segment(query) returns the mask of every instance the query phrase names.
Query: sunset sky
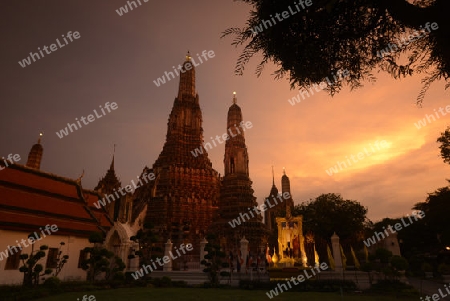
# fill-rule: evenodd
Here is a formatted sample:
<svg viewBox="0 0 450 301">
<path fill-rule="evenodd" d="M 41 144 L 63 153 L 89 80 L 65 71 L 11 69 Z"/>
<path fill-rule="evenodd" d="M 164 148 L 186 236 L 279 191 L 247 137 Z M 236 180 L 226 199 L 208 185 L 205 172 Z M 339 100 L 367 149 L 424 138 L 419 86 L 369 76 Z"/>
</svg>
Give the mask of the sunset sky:
<svg viewBox="0 0 450 301">
<path fill-rule="evenodd" d="M 244 119 L 252 122 L 253 128 L 246 130 L 246 142 L 250 158 L 250 175 L 258 202 L 268 195 L 272 184 L 271 166 L 274 165 L 276 186 L 281 190 L 281 175 L 284 166 L 291 181 L 292 194 L 296 204 L 314 198 L 323 193 L 339 193 L 346 199 L 356 200 L 369 208 L 368 217 L 372 220 L 409 214 L 413 205 L 426 199 L 427 194 L 447 184 L 450 166 L 442 162 L 436 140 L 449 124 L 450 113 L 417 130 L 415 123 L 450 103 L 449 90 L 445 91 L 443 82 L 433 84 L 426 96 L 422 108 L 416 107 L 416 98 L 421 89 L 420 76 L 397 80 L 374 70 L 378 80 L 352 92 L 348 87 L 333 98 L 321 91 L 293 106 L 287 101 L 298 94 L 298 90 L 291 90 L 287 79 L 275 80 L 272 72 L 277 68 L 269 64 L 259 79 L 254 73 L 260 57 L 251 60 L 242 76 L 234 76 L 234 67 L 242 49 L 231 46 L 232 38 L 220 39 L 221 32 L 230 27 L 243 27 L 251 9 L 246 3 L 230 1 L 149 1 L 121 16 L 115 11 L 126 4 L 125 0 L 83 1 L 4 1 L 0 10 L 0 32 L 2 43 L 0 62 L 1 86 L 0 93 L 2 138 L 0 144 L 0 157 L 18 153 L 25 165 L 28 152 L 42 130 L 44 153 L 41 170 L 74 179 L 78 178 L 84 169 L 83 187 L 92 190 L 110 166 L 114 144 L 116 144 L 115 169 L 124 187 L 147 166 L 151 167 L 161 151 L 165 140 L 168 117 L 178 90 L 178 77 L 157 88 L 153 81 L 184 61 L 188 49 L 194 58 L 204 50 L 212 50 L 216 55 L 196 68 L 196 86 L 203 114 L 204 141 L 226 132 L 226 116 L 235 90 Z M 107 102 L 117 102 L 118 108 L 62 138 L 55 134 L 81 116 L 87 116 Z M 70 31 L 79 31 L 79 38 L 23 68 L 18 63 L 45 45 L 49 46 Z M 325 171 L 342 161 L 357 155 L 382 140 L 386 141 L 385 147 L 331 176 Z M 223 174 L 224 143 L 208 151 L 215 170 Z"/>
</svg>

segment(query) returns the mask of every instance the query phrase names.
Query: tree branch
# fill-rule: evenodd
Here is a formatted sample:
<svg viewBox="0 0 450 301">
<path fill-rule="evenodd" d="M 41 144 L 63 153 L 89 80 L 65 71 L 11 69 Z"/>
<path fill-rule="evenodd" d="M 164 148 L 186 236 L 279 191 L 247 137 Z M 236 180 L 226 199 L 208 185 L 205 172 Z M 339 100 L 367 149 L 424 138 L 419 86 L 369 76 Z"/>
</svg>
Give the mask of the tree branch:
<svg viewBox="0 0 450 301">
<path fill-rule="evenodd" d="M 436 0 L 435 5 L 431 5 L 427 7 L 420 7 L 416 5 L 411 4 L 406 0 L 381 0 L 381 7 L 384 7 L 391 16 L 396 20 L 400 21 L 405 26 L 414 28 L 419 29 L 419 27 L 427 22 L 431 22 L 436 21 L 437 17 L 436 10 L 437 3 L 442 1 L 440 0 Z"/>
</svg>

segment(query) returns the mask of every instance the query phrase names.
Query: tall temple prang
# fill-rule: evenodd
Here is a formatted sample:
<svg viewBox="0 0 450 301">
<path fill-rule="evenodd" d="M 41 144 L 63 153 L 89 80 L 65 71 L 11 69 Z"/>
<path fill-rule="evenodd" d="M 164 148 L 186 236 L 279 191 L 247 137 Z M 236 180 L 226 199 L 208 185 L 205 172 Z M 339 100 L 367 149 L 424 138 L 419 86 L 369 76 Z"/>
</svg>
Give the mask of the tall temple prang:
<svg viewBox="0 0 450 301">
<path fill-rule="evenodd" d="M 151 223 L 158 234 L 161 247 L 169 238 L 174 245 L 191 243 L 194 247 L 192 254 L 199 254 L 200 241 L 206 236 L 207 231 L 212 223 L 218 204 L 220 181 L 218 172 L 213 169 L 206 150 L 197 156 L 193 156 L 191 151 L 203 145 L 202 113 L 199 103 L 199 98 L 195 88 L 195 70 L 188 52 L 181 73 L 178 93 L 168 120 L 166 140 L 161 153 L 153 165 L 152 169 L 144 168 L 143 173 L 153 172 L 157 179 L 136 190 L 133 212 L 133 221 L 146 206 L 145 223 Z"/>
<path fill-rule="evenodd" d="M 262 221 L 262 215 L 254 213 L 253 208 L 258 205 L 253 194 L 252 183 L 249 176 L 249 157 L 245 141 L 245 130 L 241 124 L 243 120 L 241 109 L 237 104 L 237 100 L 236 95 L 233 95 L 233 103 L 228 110 L 227 123 L 227 131 L 230 135 L 225 144 L 224 167 L 225 172 L 222 181 L 220 193 L 219 209 L 217 218 L 212 228 L 212 232 L 219 235 L 222 248 L 227 251 L 236 252 L 239 248 L 241 239 L 246 238 L 249 242 L 249 250 L 255 254 L 262 252 L 265 247 L 267 235 L 267 231 Z M 242 218 L 240 225 L 232 227 L 229 222 L 237 218 Z"/>
</svg>

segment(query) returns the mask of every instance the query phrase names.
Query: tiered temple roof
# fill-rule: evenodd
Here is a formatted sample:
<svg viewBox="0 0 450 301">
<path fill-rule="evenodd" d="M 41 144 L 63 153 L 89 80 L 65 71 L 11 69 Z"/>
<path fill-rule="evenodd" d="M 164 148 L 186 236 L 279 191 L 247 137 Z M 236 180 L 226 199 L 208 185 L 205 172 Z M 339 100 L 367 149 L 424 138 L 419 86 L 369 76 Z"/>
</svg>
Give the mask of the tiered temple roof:
<svg viewBox="0 0 450 301">
<path fill-rule="evenodd" d="M 75 180 L 40 171 L 40 164 L 35 164 L 30 167 L 18 164 L 11 164 L 7 167 L 1 162 L 3 168 L 0 172 L 0 229 L 7 230 L 33 232 L 48 224 L 57 224 L 59 235 L 73 235 L 88 238 L 91 232 L 107 232 L 113 224 L 105 212 L 95 208 L 94 204 L 98 199 L 98 193 L 82 188 L 80 179 Z M 38 141 L 39 147 L 33 146 L 28 162 L 30 162 L 30 156 L 36 162 L 41 162 L 42 147 Z M 32 150 L 40 150 L 38 155 Z"/>
</svg>

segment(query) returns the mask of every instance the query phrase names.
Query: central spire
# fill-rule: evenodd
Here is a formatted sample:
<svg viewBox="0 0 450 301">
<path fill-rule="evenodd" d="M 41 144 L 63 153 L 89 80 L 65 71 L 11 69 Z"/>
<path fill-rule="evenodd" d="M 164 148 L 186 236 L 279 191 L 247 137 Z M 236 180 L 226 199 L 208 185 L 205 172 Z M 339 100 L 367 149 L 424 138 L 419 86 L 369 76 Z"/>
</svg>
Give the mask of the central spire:
<svg viewBox="0 0 450 301">
<path fill-rule="evenodd" d="M 199 168 L 211 168 L 212 164 L 208 159 L 208 155 L 203 147 L 204 141 L 203 137 L 202 118 L 202 113 L 199 102 L 199 96 L 195 90 L 195 81 L 194 62 L 191 58 L 189 51 L 186 55 L 183 67 L 179 64 L 180 76 L 180 81 L 178 95 L 175 99 L 171 112 L 169 116 L 166 139 L 163 149 L 154 165 L 162 168 L 162 164 L 174 164 Z M 197 153 L 198 149 L 201 152 Z"/>
<path fill-rule="evenodd" d="M 134 196 L 133 211 L 134 220 L 139 220 L 141 210 L 147 207 L 146 216 L 144 222 L 151 222 L 158 233 L 158 243 L 164 243 L 170 239 L 174 245 L 179 245 L 187 241 L 193 245 L 195 252 L 200 252 L 200 241 L 205 236 L 211 225 L 216 214 L 219 199 L 220 185 L 219 173 L 213 168 L 204 144 L 202 122 L 202 113 L 195 87 L 195 75 L 194 66 L 197 66 L 188 52 L 182 65 L 177 68 L 180 72 L 180 80 L 178 94 L 174 101 L 167 125 L 167 135 L 163 148 L 151 169 L 143 168 L 155 174 L 155 180 L 142 187 L 137 188 Z"/>
<path fill-rule="evenodd" d="M 186 59 L 182 66 L 179 64 L 180 74 L 180 79 L 178 95 L 178 99 L 181 101 L 195 100 L 196 95 L 195 86 L 195 70 L 193 62 L 191 60 L 190 52 L 188 51 L 186 55 Z"/>
</svg>

